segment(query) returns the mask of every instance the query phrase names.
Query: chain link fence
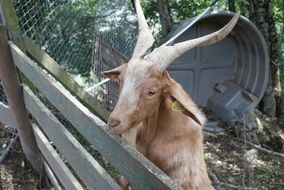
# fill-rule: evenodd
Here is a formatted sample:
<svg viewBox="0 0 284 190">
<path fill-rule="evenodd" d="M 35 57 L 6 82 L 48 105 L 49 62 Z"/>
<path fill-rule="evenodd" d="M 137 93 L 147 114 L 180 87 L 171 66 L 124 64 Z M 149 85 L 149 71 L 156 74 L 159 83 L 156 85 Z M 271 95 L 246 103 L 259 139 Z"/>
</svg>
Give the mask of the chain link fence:
<svg viewBox="0 0 284 190">
<path fill-rule="evenodd" d="M 5 96 L 4 90 L 2 85 L 2 81 L 0 81 L 0 103 L 6 104 L 7 105 L 8 104 L 6 94 Z"/>
<path fill-rule="evenodd" d="M 0 79 L 0 103 L 7 104 L 8 104 L 7 101 L 6 94 L 5 96 L 4 90 L 2 85 L 2 81 Z M 0 15 L 0 24 L 3 24 L 3 19 L 2 21 L 1 13 Z"/>
<path fill-rule="evenodd" d="M 48 54 L 86 90 L 103 79 L 101 72 L 107 70 L 114 68 L 127 61 L 131 55 L 136 41 L 136 17 L 133 12 L 131 3 L 127 0 L 29 0 L 14 0 L 14 5 L 19 22 L 21 31 L 21 35 L 26 36 L 33 40 L 38 46 Z M 72 125 L 43 95 L 38 92 L 37 95 L 55 116 L 95 158 L 110 173 L 112 177 L 116 177 L 117 173 L 113 167 L 107 162 L 105 162 L 101 155 L 84 139 Z M 112 111 L 118 97 L 119 91 L 119 86 L 110 80 L 109 82 L 89 92 L 106 110 Z"/>
<path fill-rule="evenodd" d="M 14 3 L 22 34 L 29 37 L 56 61 L 61 66 L 71 73 L 75 73 L 86 74 L 90 67 L 92 48 L 93 27 L 91 15 L 90 16 L 84 13 L 88 7 L 80 7 L 75 2 L 51 0 L 42 0 L 38 1 L 34 0 L 16 0 Z M 79 7 L 78 13 L 76 10 L 77 6 Z"/>
<path fill-rule="evenodd" d="M 123 0 L 90 0 L 86 1 L 82 0 L 14 0 L 14 5 L 21 29 L 21 34 L 29 37 L 48 54 L 81 85 L 86 89 L 98 82 L 102 80 L 101 72 L 118 66 L 129 59 L 133 51 L 136 40 L 136 17 L 133 11 L 131 1 Z M 113 81 L 108 83 L 89 92 L 102 104 L 105 109 L 111 111 L 117 99 L 118 94 L 118 86 Z"/>
<path fill-rule="evenodd" d="M 104 71 L 109 70 L 127 62 L 127 60 L 131 57 L 134 46 L 136 41 L 137 31 L 136 16 L 135 16 L 131 6 L 130 1 L 124 0 L 119 1 L 103 0 L 99 0 L 96 9 L 95 31 L 94 52 L 92 61 L 94 66 L 93 72 L 99 79 L 99 81 L 102 80 L 101 72 Z M 112 110 L 118 97 L 119 92 L 119 88 L 117 83 L 110 81 L 101 88 L 96 95 L 96 99 L 100 101 L 105 107 L 108 111 Z M 108 6 L 108 9 L 104 8 Z"/>
</svg>

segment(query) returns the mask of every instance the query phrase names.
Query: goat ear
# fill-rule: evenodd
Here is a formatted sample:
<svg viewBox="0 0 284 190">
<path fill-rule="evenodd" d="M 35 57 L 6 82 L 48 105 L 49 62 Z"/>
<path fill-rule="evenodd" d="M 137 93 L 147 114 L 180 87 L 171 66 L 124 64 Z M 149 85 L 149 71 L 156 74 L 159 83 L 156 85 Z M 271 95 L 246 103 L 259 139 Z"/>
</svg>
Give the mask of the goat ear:
<svg viewBox="0 0 284 190">
<path fill-rule="evenodd" d="M 168 96 L 170 96 L 173 101 L 172 107 L 173 111 L 181 111 L 190 117 L 196 122 L 200 125 L 203 126 L 206 122 L 206 118 L 202 112 L 199 108 L 189 96 L 178 83 L 171 79 L 168 73 L 164 71 L 163 76 L 164 80 L 166 83 L 164 87 L 164 93 Z"/>
<path fill-rule="evenodd" d="M 122 64 L 122 65 L 116 68 L 106 71 L 102 72 L 102 76 L 103 75 L 106 77 L 112 79 L 110 80 L 118 81 L 119 75 L 123 72 L 126 67 L 126 64 Z"/>
</svg>

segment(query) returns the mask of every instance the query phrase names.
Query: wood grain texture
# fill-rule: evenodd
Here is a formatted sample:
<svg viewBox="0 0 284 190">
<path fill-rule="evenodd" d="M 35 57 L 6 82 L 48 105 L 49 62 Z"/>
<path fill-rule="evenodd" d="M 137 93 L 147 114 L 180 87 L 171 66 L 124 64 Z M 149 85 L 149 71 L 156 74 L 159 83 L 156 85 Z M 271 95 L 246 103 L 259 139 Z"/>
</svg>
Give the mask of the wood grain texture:
<svg viewBox="0 0 284 190">
<path fill-rule="evenodd" d="M 0 122 L 1 122 L 9 126 L 9 127 L 16 128 L 16 124 L 14 119 L 12 115 L 8 106 L 2 103 L 0 103 Z"/>
<path fill-rule="evenodd" d="M 40 101 L 26 85 L 24 88 L 24 97 L 26 106 L 29 111 L 37 121 L 40 125 L 47 136 L 49 137 L 60 152 L 63 153 L 68 162 L 81 179 L 86 185 L 90 189 L 121 189 L 112 178 L 108 174 L 99 164 L 71 134 L 57 119 Z"/>
<path fill-rule="evenodd" d="M 44 162 L 44 168 L 47 175 L 54 189 L 55 190 L 62 190 L 61 186 L 60 185 L 53 172 L 46 162 Z"/>
<path fill-rule="evenodd" d="M 49 100 L 73 125 L 106 159 L 110 161 L 113 166 L 123 175 L 126 177 L 134 189 L 144 189 L 142 190 L 151 189 L 179 189 L 181 188 L 166 175 L 149 161 L 145 157 L 132 147 L 124 140 L 117 136 L 110 134 L 105 123 L 96 116 L 83 105 L 73 96 L 59 83 L 54 80 L 32 61 L 12 43 L 10 45 L 15 63 L 17 66 L 34 84 Z"/>
<path fill-rule="evenodd" d="M 103 109 L 101 105 L 95 102 L 94 98 L 85 91 L 83 89 L 74 79 L 55 62 L 53 58 L 52 58 L 35 44 L 31 39 L 27 37 L 23 37 L 22 42 L 24 43 L 25 49 L 35 60 L 55 78 L 80 99 L 83 104 L 90 109 L 95 113 L 102 119 L 106 122 L 109 115 L 109 112 L 104 109 Z"/>
<path fill-rule="evenodd" d="M 36 138 L 38 146 L 47 161 L 51 168 L 62 184 L 65 188 L 65 189 L 76 190 L 83 190 L 83 188 L 81 185 L 71 172 L 67 167 L 60 157 L 57 152 L 52 146 L 36 124 L 33 124 L 33 128 Z"/>
<path fill-rule="evenodd" d="M 3 87 L 8 101 L 9 107 L 14 119 L 23 149 L 23 151 L 28 160 L 36 171 L 40 174 L 41 170 L 42 160 L 40 152 L 37 147 L 35 139 L 28 115 L 26 111 L 22 95 L 21 87 L 19 81 L 16 68 L 13 62 L 10 50 L 8 45 L 7 36 L 5 32 L 5 27 L 0 24 L 0 75 Z"/>
</svg>

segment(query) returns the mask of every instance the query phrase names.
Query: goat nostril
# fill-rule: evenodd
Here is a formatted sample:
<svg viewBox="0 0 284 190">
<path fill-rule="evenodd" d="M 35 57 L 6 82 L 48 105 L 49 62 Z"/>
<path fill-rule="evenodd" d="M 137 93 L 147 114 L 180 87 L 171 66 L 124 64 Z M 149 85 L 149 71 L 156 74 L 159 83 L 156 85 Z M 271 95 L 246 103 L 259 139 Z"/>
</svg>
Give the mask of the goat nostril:
<svg viewBox="0 0 284 190">
<path fill-rule="evenodd" d="M 111 128 L 113 128 L 117 126 L 121 123 L 121 121 L 117 119 L 110 119 L 108 123 L 108 126 Z"/>
</svg>

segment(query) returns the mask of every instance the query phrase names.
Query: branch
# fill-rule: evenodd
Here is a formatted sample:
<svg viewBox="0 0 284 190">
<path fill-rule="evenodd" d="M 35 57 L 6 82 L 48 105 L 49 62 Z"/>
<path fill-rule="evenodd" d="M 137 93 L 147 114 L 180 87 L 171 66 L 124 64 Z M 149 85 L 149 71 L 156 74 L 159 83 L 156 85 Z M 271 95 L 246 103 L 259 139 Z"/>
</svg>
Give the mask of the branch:
<svg viewBox="0 0 284 190">
<path fill-rule="evenodd" d="M 279 152 L 277 152 L 264 148 L 259 145 L 257 145 L 249 141 L 246 141 L 246 143 L 255 148 L 261 151 L 271 155 L 280 157 L 284 158 L 284 154 Z"/>
<path fill-rule="evenodd" d="M 15 134 L 16 129 L 15 129 L 8 127 L 4 126 L 6 127 L 2 126 L 0 126 L 0 130 L 1 130 L 5 133 L 9 134 L 10 136 L 14 136 Z"/>
<path fill-rule="evenodd" d="M 209 172 L 209 174 L 210 178 L 214 181 L 213 182 L 216 186 L 223 187 L 235 190 L 257 190 L 257 188 L 247 187 L 236 186 L 236 185 L 226 183 L 219 181 L 216 175 L 211 172 Z"/>
<path fill-rule="evenodd" d="M 0 156 L 0 162 L 1 164 L 8 155 L 12 146 L 14 145 L 17 140 L 19 136 L 17 134 L 17 136 L 11 139 L 9 144 L 8 145 L 4 150 Z"/>
<path fill-rule="evenodd" d="M 277 152 L 261 147 L 261 145 L 258 145 L 251 142 L 247 140 L 246 141 L 246 142 L 243 141 L 245 140 L 238 138 L 234 137 L 234 139 L 241 141 L 244 143 L 248 143 L 247 144 L 261 151 L 271 155 L 280 157 L 284 158 L 284 154 L 279 152 Z"/>
<path fill-rule="evenodd" d="M 242 142 L 242 143 L 246 143 L 251 146 L 263 152 L 271 155 L 280 157 L 284 158 L 284 153 L 277 152 L 261 147 L 261 145 L 258 145 L 251 142 L 247 140 L 246 141 L 246 142 L 242 139 L 236 137 L 232 137 L 232 136 L 225 134 L 221 134 L 227 136 L 228 136 L 232 138 Z"/>
</svg>

